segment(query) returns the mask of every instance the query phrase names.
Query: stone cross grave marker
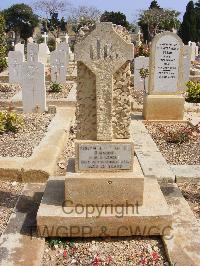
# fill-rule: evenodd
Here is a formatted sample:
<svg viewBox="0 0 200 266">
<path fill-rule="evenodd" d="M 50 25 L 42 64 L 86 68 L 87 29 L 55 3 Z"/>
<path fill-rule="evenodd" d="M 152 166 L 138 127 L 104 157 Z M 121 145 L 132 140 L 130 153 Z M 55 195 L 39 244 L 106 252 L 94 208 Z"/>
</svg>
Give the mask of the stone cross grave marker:
<svg viewBox="0 0 200 266">
<path fill-rule="evenodd" d="M 46 44 L 47 43 L 48 35 L 46 32 L 41 36 L 44 38 L 44 43 Z"/>
<path fill-rule="evenodd" d="M 113 139 L 112 128 L 112 106 L 113 84 L 113 74 L 124 64 L 129 60 L 133 60 L 133 45 L 127 42 L 123 39 L 120 36 L 113 28 L 112 23 L 100 23 L 96 25 L 96 29 L 91 32 L 88 36 L 75 46 L 75 52 L 76 60 L 82 62 L 86 66 L 95 74 L 96 78 L 96 99 L 97 121 L 97 140 L 101 140 L 108 141 Z"/>
<path fill-rule="evenodd" d="M 12 83 L 20 83 L 21 81 L 21 69 L 23 60 L 23 56 L 21 52 L 19 51 L 9 51 L 8 58 L 9 76 L 9 82 Z"/>
<path fill-rule="evenodd" d="M 182 41 L 175 33 L 169 32 L 165 32 L 157 35 L 153 40 L 151 50 L 150 60 L 149 91 L 150 94 L 158 94 L 169 95 L 181 93 L 182 88 L 183 70 L 183 45 Z"/>
<path fill-rule="evenodd" d="M 46 98 L 45 77 L 45 69 L 44 64 L 43 64 L 39 62 L 24 62 L 22 65 L 22 91 L 23 111 L 26 112 L 44 112 L 46 109 Z"/>
<path fill-rule="evenodd" d="M 38 62 L 38 44 L 34 43 L 28 43 L 27 46 L 27 62 Z"/>
<path fill-rule="evenodd" d="M 67 65 L 66 53 L 63 53 L 65 52 L 54 50 L 56 51 L 51 52 L 50 56 L 51 74 L 51 81 L 54 82 L 65 84 L 66 83 Z"/>
</svg>

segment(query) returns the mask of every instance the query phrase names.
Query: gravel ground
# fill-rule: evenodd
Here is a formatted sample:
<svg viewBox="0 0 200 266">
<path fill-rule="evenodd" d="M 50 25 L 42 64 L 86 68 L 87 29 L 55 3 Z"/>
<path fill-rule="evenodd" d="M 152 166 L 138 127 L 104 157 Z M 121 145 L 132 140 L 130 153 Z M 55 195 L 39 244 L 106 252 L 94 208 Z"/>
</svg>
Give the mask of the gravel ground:
<svg viewBox="0 0 200 266">
<path fill-rule="evenodd" d="M 89 239 L 64 240 L 63 238 L 62 241 L 49 239 L 46 243 L 46 247 L 44 252 L 42 266 L 66 265 L 73 266 L 73 265 L 96 266 L 105 265 L 128 266 L 132 265 L 136 266 L 143 265 L 156 266 L 165 265 L 165 266 L 169 265 L 166 258 L 161 240 L 155 237 L 151 238 L 145 237 L 125 237 L 121 238 Z"/>
<path fill-rule="evenodd" d="M 22 183 L 14 182 L 6 182 L 0 181 L 0 236 L 6 227 L 10 216 L 20 195 L 24 185 Z"/>
<path fill-rule="evenodd" d="M 200 183 L 199 183 L 186 182 L 182 184 L 178 184 L 179 187 L 183 195 L 188 202 L 195 215 L 199 222 L 200 220 Z"/>
<path fill-rule="evenodd" d="M 196 129 L 191 133 L 183 133 L 188 132 L 193 128 L 189 124 L 187 125 L 184 123 L 172 123 L 150 122 L 146 122 L 145 125 L 167 162 L 167 163 L 175 165 L 185 165 L 183 164 L 193 165 L 200 164 L 200 125 L 197 125 Z M 178 135 L 181 139 L 188 136 L 188 139 L 186 139 L 181 143 L 171 143 L 172 136 L 177 136 L 172 138 L 176 140 Z"/>
<path fill-rule="evenodd" d="M 73 86 L 73 84 L 67 84 L 62 86 L 62 90 L 61 91 L 56 93 L 57 92 L 53 92 L 49 91 L 50 89 L 48 85 L 47 89 L 47 97 L 50 99 L 58 99 L 67 98 L 68 95 Z"/>
<path fill-rule="evenodd" d="M 15 95 L 15 94 L 21 90 L 21 87 L 18 85 L 11 84 L 7 83 L 0 83 L 0 99 L 5 100 L 9 99 Z"/>
<path fill-rule="evenodd" d="M 139 104 L 143 105 L 143 100 L 144 94 L 143 90 L 138 90 L 134 88 L 131 88 L 131 95 L 134 100 Z"/>
<path fill-rule="evenodd" d="M 11 132 L 0 135 L 0 156 L 7 157 L 7 156 L 14 157 L 12 156 L 23 157 L 27 157 L 31 156 L 32 153 L 34 148 L 39 144 L 43 137 L 44 137 L 48 127 L 54 115 L 52 114 L 21 114 L 22 117 L 24 122 L 23 126 L 19 130 L 16 134 Z"/>
</svg>

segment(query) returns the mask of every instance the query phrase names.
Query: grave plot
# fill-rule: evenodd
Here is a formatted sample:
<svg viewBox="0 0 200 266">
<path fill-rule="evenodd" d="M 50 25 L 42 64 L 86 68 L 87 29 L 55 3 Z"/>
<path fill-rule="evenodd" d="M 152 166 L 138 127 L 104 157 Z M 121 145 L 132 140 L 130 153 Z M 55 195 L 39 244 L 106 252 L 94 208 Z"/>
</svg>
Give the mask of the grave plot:
<svg viewBox="0 0 200 266">
<path fill-rule="evenodd" d="M 12 97 L 18 93 L 21 89 L 21 86 L 20 85 L 5 83 L 0 83 L 0 102 L 6 100 L 11 101 Z"/>
<path fill-rule="evenodd" d="M 60 238 L 52 239 L 47 239 L 44 253 L 42 263 L 43 266 L 50 265 L 48 264 L 55 265 L 168 265 L 168 261 L 165 253 L 161 239 L 154 237 L 150 238 L 146 237 L 127 237 L 125 238 L 100 238 L 80 240 L 74 239 L 58 239 Z"/>
<path fill-rule="evenodd" d="M 46 85 L 47 95 L 47 100 L 56 100 L 67 99 L 68 95 L 72 88 L 73 88 L 74 84 L 73 82 L 70 83 L 68 83 L 64 84 L 66 85 L 53 83 Z"/>
<path fill-rule="evenodd" d="M 166 160 L 168 164 L 177 165 L 200 165 L 200 129 L 199 125 L 194 126 L 189 123 L 160 122 L 144 122 L 146 127 L 157 145 L 160 151 Z"/>
<path fill-rule="evenodd" d="M 44 137 L 48 130 L 48 126 L 49 126 L 55 114 L 42 113 L 44 114 L 25 114 L 17 112 L 6 112 L 5 116 L 10 116 L 10 120 L 13 117 L 12 123 L 17 126 L 15 130 L 14 128 L 6 129 L 9 131 L 1 132 L 0 145 L 0 157 L 18 157 L 27 158 L 31 156 L 33 152 L 34 148 L 38 146 L 40 142 Z M 18 122 L 15 122 L 15 118 L 16 120 Z"/>
<path fill-rule="evenodd" d="M 13 181 L 15 182 L 5 182 L 1 180 L 0 183 L 0 236 L 5 229 L 9 220 L 11 214 L 13 210 L 20 195 L 23 188 L 23 185 L 24 184 Z"/>
</svg>

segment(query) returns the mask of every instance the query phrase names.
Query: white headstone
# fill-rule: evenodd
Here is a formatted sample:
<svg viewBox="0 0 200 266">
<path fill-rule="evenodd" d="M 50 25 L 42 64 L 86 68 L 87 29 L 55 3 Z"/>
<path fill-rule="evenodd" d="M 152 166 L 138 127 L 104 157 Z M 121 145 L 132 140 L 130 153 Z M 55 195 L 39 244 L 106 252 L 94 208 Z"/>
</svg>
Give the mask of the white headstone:
<svg viewBox="0 0 200 266">
<path fill-rule="evenodd" d="M 21 69 L 23 61 L 23 56 L 21 52 L 19 51 L 10 51 L 8 54 L 8 58 L 9 76 L 9 82 L 12 83 L 20 83 L 21 81 Z"/>
<path fill-rule="evenodd" d="M 34 43 L 28 43 L 27 46 L 27 61 L 30 62 L 38 62 L 38 44 Z"/>
<path fill-rule="evenodd" d="M 38 54 L 39 58 L 39 62 L 44 63 L 42 64 L 47 64 L 48 58 L 48 56 L 50 53 L 49 49 L 46 43 L 43 43 L 39 44 L 39 52 Z"/>
<path fill-rule="evenodd" d="M 141 90 L 141 92 L 144 88 L 144 82 L 140 75 L 140 69 L 142 68 L 150 70 L 149 69 L 149 57 L 139 56 L 134 59 L 134 89 Z M 146 88 L 148 88 L 148 76 L 145 81 Z"/>
<path fill-rule="evenodd" d="M 188 45 L 185 45 L 183 49 L 183 85 L 185 88 L 186 90 L 186 82 L 188 82 L 190 77 L 191 60 L 192 47 Z"/>
<path fill-rule="evenodd" d="M 27 39 L 28 43 L 34 43 L 34 41 L 33 37 L 30 37 Z"/>
<path fill-rule="evenodd" d="M 45 65 L 39 62 L 25 62 L 23 63 L 22 64 L 22 77 L 21 81 L 22 83 L 22 91 L 23 111 L 26 112 L 44 112 L 46 109 L 46 98 L 45 77 Z"/>
<path fill-rule="evenodd" d="M 20 43 L 19 43 L 15 45 L 15 51 L 20 51 L 21 52 L 23 56 L 23 61 L 24 59 L 24 44 Z"/>
<path fill-rule="evenodd" d="M 189 41 L 188 44 L 188 45 L 192 47 L 191 60 L 191 61 L 195 61 L 196 55 L 196 43 L 194 42 Z"/>
<path fill-rule="evenodd" d="M 166 32 L 156 35 L 152 42 L 151 51 L 150 62 L 150 66 L 149 71 L 150 69 L 149 84 L 149 94 L 176 94 L 180 92 L 182 88 L 181 89 L 182 84 L 183 76 L 182 78 L 183 72 L 183 45 L 182 41 L 175 33 L 169 32 Z"/>
<path fill-rule="evenodd" d="M 54 50 L 56 51 L 51 52 L 50 56 L 51 74 L 51 81 L 54 82 L 65 84 L 66 82 L 67 68 L 67 64 L 66 53 L 63 53 L 65 52 Z"/>
<path fill-rule="evenodd" d="M 57 50 L 63 52 L 65 52 L 68 56 L 69 52 L 69 47 L 68 43 L 64 42 L 60 42 L 62 43 L 58 43 L 56 51 Z"/>
</svg>

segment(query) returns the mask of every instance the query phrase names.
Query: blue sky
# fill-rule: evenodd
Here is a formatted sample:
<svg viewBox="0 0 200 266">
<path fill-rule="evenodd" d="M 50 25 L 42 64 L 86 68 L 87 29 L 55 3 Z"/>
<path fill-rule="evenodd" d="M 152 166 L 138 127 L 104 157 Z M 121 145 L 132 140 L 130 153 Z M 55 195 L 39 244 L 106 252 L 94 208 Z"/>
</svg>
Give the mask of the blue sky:
<svg viewBox="0 0 200 266">
<path fill-rule="evenodd" d="M 77 6 L 81 5 L 94 6 L 103 11 L 105 10 L 120 11 L 126 14 L 128 20 L 131 22 L 135 19 L 137 15 L 139 10 L 148 8 L 150 4 L 151 0 L 94 0 L 70 0 L 71 4 L 76 7 Z M 185 12 L 185 8 L 189 0 L 158 0 L 158 4 L 162 7 L 166 8 L 175 9 L 181 12 L 181 18 Z M 33 2 L 33 0 L 0 0 L 0 8 L 3 9 L 8 7 L 12 4 L 19 3 L 25 3 L 29 4 Z"/>
</svg>

